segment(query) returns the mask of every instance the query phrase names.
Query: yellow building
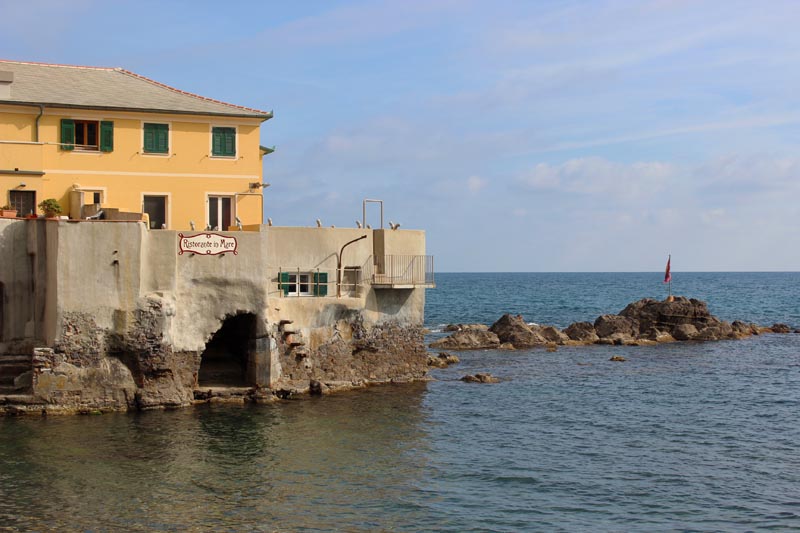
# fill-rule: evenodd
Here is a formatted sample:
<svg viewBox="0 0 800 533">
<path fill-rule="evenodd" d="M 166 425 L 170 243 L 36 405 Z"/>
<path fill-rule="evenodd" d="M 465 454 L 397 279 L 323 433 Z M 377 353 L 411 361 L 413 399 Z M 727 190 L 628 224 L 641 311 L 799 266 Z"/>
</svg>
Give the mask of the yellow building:
<svg viewBox="0 0 800 533">
<path fill-rule="evenodd" d="M 234 105 L 184 92 L 122 69 L 58 65 L 0 60 L 0 201 L 14 208 L 20 217 L 38 213 L 37 204 L 46 198 L 55 198 L 70 219 L 96 215 L 103 218 L 125 217 L 124 212 L 148 214 L 150 229 L 188 229 L 192 226 L 225 229 L 235 225 L 237 217 L 244 225 L 263 223 L 263 184 L 262 157 L 272 151 L 260 145 L 260 124 L 272 117 L 272 113 Z"/>
</svg>

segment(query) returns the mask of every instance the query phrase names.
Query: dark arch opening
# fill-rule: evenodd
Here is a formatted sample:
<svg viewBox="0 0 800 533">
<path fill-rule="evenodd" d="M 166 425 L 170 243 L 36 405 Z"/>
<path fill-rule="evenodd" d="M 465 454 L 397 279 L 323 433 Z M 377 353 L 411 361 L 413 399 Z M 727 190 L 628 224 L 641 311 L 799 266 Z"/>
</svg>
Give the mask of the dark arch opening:
<svg viewBox="0 0 800 533">
<path fill-rule="evenodd" d="M 255 337 L 256 327 L 256 314 L 246 313 L 227 317 L 223 322 L 222 326 L 211 338 L 202 354 L 198 376 L 198 386 L 202 387 L 217 386 L 240 387 L 249 385 L 247 377 L 252 341 Z"/>
</svg>

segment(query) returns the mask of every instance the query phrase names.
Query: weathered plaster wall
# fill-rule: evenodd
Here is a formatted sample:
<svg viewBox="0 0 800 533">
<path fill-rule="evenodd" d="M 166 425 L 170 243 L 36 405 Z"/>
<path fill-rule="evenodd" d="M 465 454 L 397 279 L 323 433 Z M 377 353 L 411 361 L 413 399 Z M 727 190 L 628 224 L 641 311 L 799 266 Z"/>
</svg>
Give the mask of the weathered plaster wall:
<svg viewBox="0 0 800 533">
<path fill-rule="evenodd" d="M 247 381 L 253 385 L 307 389 L 311 380 L 333 385 L 418 379 L 427 371 L 422 333 L 424 289 L 374 290 L 366 283 L 355 297 L 336 298 L 335 282 L 330 285 L 327 297 L 285 297 L 277 288 L 278 269 L 299 268 L 303 271 L 326 270 L 332 283 L 336 278 L 336 254 L 344 244 L 363 235 L 368 237 L 345 248 L 343 265 L 367 265 L 374 252 L 373 231 L 356 229 L 260 227 L 262 231 L 224 232 L 237 239 L 237 254 L 206 256 L 178 252 L 178 231 L 148 231 L 143 223 L 81 223 L 37 220 L 0 224 L 0 246 L 10 250 L 14 265 L 33 264 L 27 269 L 12 270 L 6 261 L 0 271 L 0 281 L 12 283 L 15 302 L 30 292 L 30 281 L 39 291 L 25 309 L 43 333 L 43 344 L 55 350 L 42 380 L 34 380 L 39 393 L 56 402 L 70 396 L 78 406 L 91 406 L 91 395 L 103 389 L 97 405 L 108 408 L 177 406 L 191 404 L 205 345 L 229 316 L 247 313 L 256 317 L 254 338 L 248 340 Z M 381 237 L 384 253 L 424 254 L 424 233 L 396 231 Z M 3 328 L 30 338 L 25 316 L 20 315 Z M 80 389 L 85 388 L 84 396 L 78 399 L 70 392 Z M 33 309 L 36 301 L 41 301 L 42 313 Z M 115 375 L 121 379 L 117 390 L 112 383 Z M 101 380 L 99 389 L 86 381 Z"/>
</svg>

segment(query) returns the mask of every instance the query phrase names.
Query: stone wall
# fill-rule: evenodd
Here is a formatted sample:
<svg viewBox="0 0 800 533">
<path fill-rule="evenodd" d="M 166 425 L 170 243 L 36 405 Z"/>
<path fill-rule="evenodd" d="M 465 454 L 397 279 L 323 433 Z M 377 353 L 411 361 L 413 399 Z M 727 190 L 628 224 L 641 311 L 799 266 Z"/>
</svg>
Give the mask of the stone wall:
<svg viewBox="0 0 800 533">
<path fill-rule="evenodd" d="M 0 249 L 15 250 L 0 270 L 0 283 L 4 283 L 6 302 L 26 302 L 24 308 L 3 323 L 5 333 L 14 339 L 13 347 L 41 348 L 29 380 L 36 407 L 65 411 L 141 409 L 184 406 L 193 403 L 205 346 L 228 318 L 245 313 L 253 316 L 252 338 L 247 339 L 246 383 L 262 392 L 311 389 L 349 387 L 372 383 L 421 379 L 428 368 L 422 333 L 424 289 L 376 290 L 365 284 L 357 293 L 337 298 L 333 289 L 326 296 L 287 297 L 276 289 L 277 272 L 285 263 L 309 269 L 332 266 L 342 245 L 366 232 L 370 236 L 347 248 L 345 264 L 365 264 L 374 252 L 372 235 L 366 230 L 322 228 L 264 228 L 260 231 L 226 232 L 239 240 L 238 253 L 211 257 L 179 253 L 177 232 L 149 231 L 138 223 L 88 223 L 20 220 L 0 225 Z M 383 253 L 391 253 L 390 240 L 402 244 L 402 253 L 424 253 L 424 233 L 379 232 Z M 10 353 L 12 343 L 0 344 L 0 353 Z"/>
</svg>

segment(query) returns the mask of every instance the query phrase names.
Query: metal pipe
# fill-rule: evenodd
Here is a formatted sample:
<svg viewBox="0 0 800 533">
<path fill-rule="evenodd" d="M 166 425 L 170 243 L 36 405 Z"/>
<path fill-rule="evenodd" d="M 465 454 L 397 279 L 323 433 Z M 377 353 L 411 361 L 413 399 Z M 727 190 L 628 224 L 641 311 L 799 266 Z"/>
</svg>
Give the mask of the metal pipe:
<svg viewBox="0 0 800 533">
<path fill-rule="evenodd" d="M 380 203 L 380 229 L 383 229 L 384 225 L 383 220 L 384 222 L 384 217 L 383 200 L 373 199 L 364 199 L 362 205 L 362 225 L 366 228 L 366 203 Z"/>
<path fill-rule="evenodd" d="M 342 266 L 342 260 L 341 260 L 344 249 L 349 245 L 361 240 L 367 238 L 367 235 L 365 234 L 344 244 L 341 249 L 337 257 L 337 298 L 341 298 L 341 288 Z"/>
<path fill-rule="evenodd" d="M 36 117 L 34 131 L 34 137 L 33 141 L 35 142 L 39 142 L 39 122 L 44 112 L 44 105 L 39 104 L 41 105 L 38 106 L 40 111 L 38 116 Z"/>
</svg>

